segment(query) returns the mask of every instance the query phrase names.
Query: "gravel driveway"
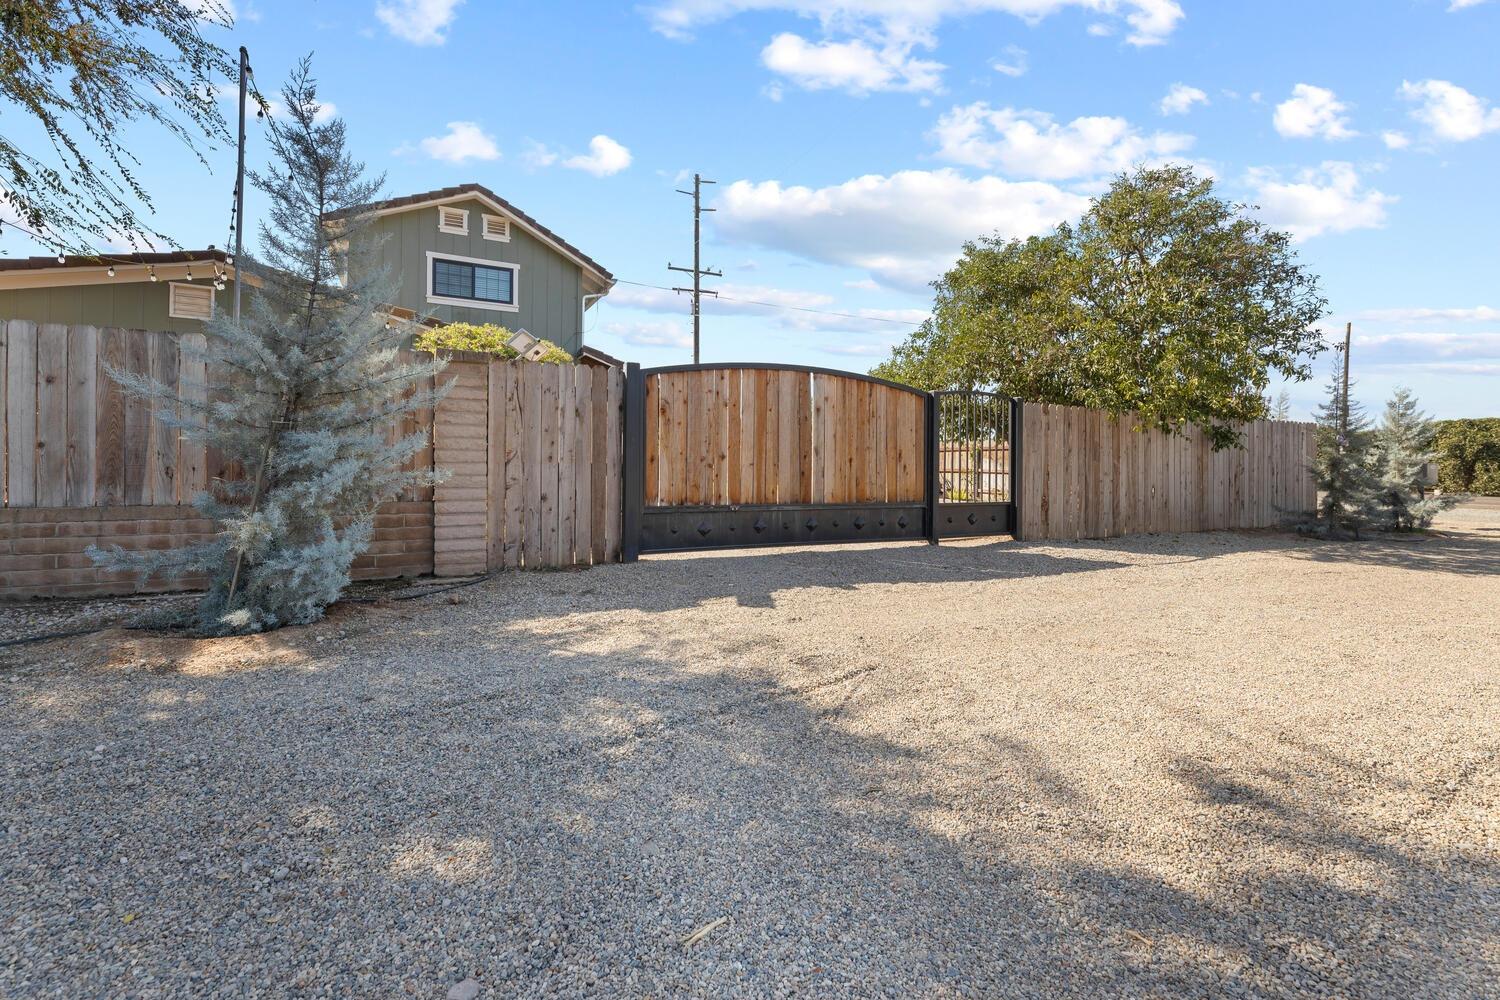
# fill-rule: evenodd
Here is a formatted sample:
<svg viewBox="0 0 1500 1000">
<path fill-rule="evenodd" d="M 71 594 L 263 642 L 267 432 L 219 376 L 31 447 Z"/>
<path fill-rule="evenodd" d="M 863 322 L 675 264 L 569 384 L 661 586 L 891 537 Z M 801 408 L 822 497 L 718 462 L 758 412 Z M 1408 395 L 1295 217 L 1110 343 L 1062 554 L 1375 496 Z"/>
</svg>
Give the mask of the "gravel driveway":
<svg viewBox="0 0 1500 1000">
<path fill-rule="evenodd" d="M 1469 508 L 1450 517 L 1447 537 L 1341 546 L 1270 534 L 1169 535 L 1066 545 L 973 541 L 664 557 L 584 572 L 508 575 L 448 596 L 344 612 L 313 628 L 202 644 L 118 632 L 0 653 L 0 996 L 448 996 L 534 996 L 1475 997 L 1500 995 L 1500 510 Z"/>
</svg>

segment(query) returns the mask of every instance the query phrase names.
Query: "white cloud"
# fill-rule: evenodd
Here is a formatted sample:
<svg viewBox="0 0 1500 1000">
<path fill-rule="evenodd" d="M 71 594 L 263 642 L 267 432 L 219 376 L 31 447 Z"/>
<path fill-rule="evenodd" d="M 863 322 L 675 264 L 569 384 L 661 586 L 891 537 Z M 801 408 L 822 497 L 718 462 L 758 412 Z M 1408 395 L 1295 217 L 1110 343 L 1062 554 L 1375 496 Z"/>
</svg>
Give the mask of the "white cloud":
<svg viewBox="0 0 1500 1000">
<path fill-rule="evenodd" d="M 495 160 L 500 158 L 500 152 L 493 138 L 484 132 L 476 122 L 456 121 L 447 123 L 448 132 L 444 135 L 423 138 L 418 145 L 421 150 L 433 159 L 456 164 L 460 164 L 470 160 Z"/>
<path fill-rule="evenodd" d="M 926 309 L 887 309 L 844 307 L 832 296 L 823 292 L 758 285 L 715 284 L 719 296 L 703 299 L 704 314 L 763 317 L 772 320 L 778 328 L 798 331 L 879 332 L 884 333 L 909 331 L 929 317 Z M 614 306 L 654 313 L 681 314 L 688 310 L 688 297 L 663 289 L 634 286 L 617 286 L 608 299 Z"/>
<path fill-rule="evenodd" d="M 1368 309 L 1356 314 L 1356 319 L 1384 322 L 1418 323 L 1423 322 L 1500 322 L 1500 308 L 1485 306 L 1470 307 L 1449 307 L 1445 308 L 1415 307 Z"/>
<path fill-rule="evenodd" d="M 1397 198 L 1363 186 L 1353 164 L 1340 161 L 1325 161 L 1320 167 L 1304 170 L 1288 181 L 1270 168 L 1251 168 L 1246 179 L 1267 222 L 1290 233 L 1299 240 L 1311 238 L 1327 232 L 1342 232 L 1365 228 L 1379 228 L 1385 224 L 1387 207 Z"/>
<path fill-rule="evenodd" d="M 447 40 L 446 31 L 455 17 L 456 9 L 464 0 L 378 0 L 375 9 L 376 16 L 394 36 L 416 45 L 427 46 L 441 45 Z"/>
<path fill-rule="evenodd" d="M 1203 90 L 1178 82 L 1171 86 L 1159 105 L 1160 113 L 1164 115 L 1183 115 L 1188 113 L 1195 104 L 1210 104 L 1209 98 Z"/>
<path fill-rule="evenodd" d="M 1387 148 L 1395 150 L 1403 149 L 1409 146 L 1410 142 L 1410 138 L 1403 132 L 1396 130 L 1386 130 L 1381 133 L 1381 137 L 1383 142 Z"/>
<path fill-rule="evenodd" d="M 1012 77 L 1019 77 L 1025 74 L 1029 68 L 1027 51 L 1015 45 L 1008 45 L 1005 49 L 1003 58 L 997 57 L 990 62 L 991 69 L 1000 74 Z"/>
<path fill-rule="evenodd" d="M 628 148 L 606 135 L 601 134 L 593 137 L 589 144 L 589 153 L 572 156 L 562 161 L 563 167 L 585 171 L 597 177 L 609 176 L 620 172 L 628 168 L 632 161 L 632 156 Z"/>
<path fill-rule="evenodd" d="M 1489 101 L 1448 81 L 1430 79 L 1417 82 L 1403 81 L 1399 91 L 1402 97 L 1420 105 L 1411 111 L 1411 117 L 1423 124 L 1433 136 L 1439 139 L 1459 142 L 1472 140 L 1492 131 L 1500 131 L 1500 107 L 1492 108 Z"/>
<path fill-rule="evenodd" d="M 1348 107 L 1338 100 L 1334 91 L 1304 83 L 1294 85 L 1291 98 L 1276 106 L 1273 122 L 1278 133 L 1288 138 L 1310 138 L 1319 137 L 1331 140 L 1348 139 L 1358 134 L 1350 128 L 1346 114 Z"/>
<path fill-rule="evenodd" d="M 601 325 L 601 332 L 618 338 L 631 345 L 649 347 L 691 348 L 692 344 L 692 335 L 682 323 L 667 321 L 646 321 L 642 322 L 607 322 Z"/>
<path fill-rule="evenodd" d="M 543 168 L 559 164 L 567 168 L 586 171 L 600 177 L 613 175 L 629 167 L 633 158 L 629 149 L 608 136 L 601 134 L 590 139 L 589 153 L 565 157 L 543 144 L 530 139 L 525 140 L 525 148 L 522 154 L 522 160 L 528 167 Z"/>
<path fill-rule="evenodd" d="M 936 48 L 939 28 L 946 20 L 993 12 L 1010 13 L 1031 25 L 1064 9 L 1078 8 L 1124 22 L 1128 44 L 1146 46 L 1165 42 L 1184 15 L 1177 0 L 658 0 L 644 9 L 655 31 L 672 38 L 689 39 L 696 29 L 749 12 L 781 11 L 819 22 L 824 37 L 817 41 L 792 33 L 777 34 L 761 52 L 762 62 L 774 72 L 809 90 L 836 89 L 859 95 L 880 91 L 934 92 L 941 89 L 942 63 L 914 56 L 915 50 Z M 1024 51 L 1020 58 L 992 63 L 996 71 L 1018 76 L 1025 71 Z M 781 98 L 780 89 L 766 91 L 772 101 Z"/>
<path fill-rule="evenodd" d="M 810 42 L 797 34 L 783 33 L 774 37 L 760 55 L 766 67 L 808 90 L 839 89 L 859 96 L 875 91 L 930 91 L 939 89 L 942 64 L 912 57 L 912 44 L 892 42 L 876 47 L 863 40 Z"/>
<path fill-rule="evenodd" d="M 1040 181 L 1014 182 L 995 177 L 967 178 L 948 168 L 934 171 L 908 170 L 889 175 L 868 175 L 823 188 L 784 185 L 777 181 L 736 181 L 724 188 L 713 223 L 721 239 L 783 251 L 812 261 L 860 268 L 886 283 L 920 289 L 952 265 L 966 240 L 997 233 L 1004 237 L 1023 237 L 1047 232 L 1059 222 L 1080 215 L 1089 199 Z"/>
<path fill-rule="evenodd" d="M 659 0 L 645 9 L 654 30 L 671 38 L 689 38 L 696 29 L 746 12 L 783 11 L 820 22 L 825 31 L 837 30 L 857 34 L 877 33 L 881 38 L 900 42 L 919 38 L 930 44 L 937 27 L 946 19 L 991 12 L 1009 13 L 1033 24 L 1050 15 L 1074 7 L 1125 21 L 1128 43 L 1141 46 L 1163 43 L 1171 34 L 1184 14 L 1177 0 Z"/>
<path fill-rule="evenodd" d="M 940 118 L 930 136 L 938 142 L 938 156 L 949 161 L 984 169 L 1000 169 L 1015 175 L 1047 179 L 1080 178 L 1120 172 L 1140 162 L 1157 160 L 1184 152 L 1194 143 L 1190 135 L 1160 132 L 1144 135 L 1120 117 L 1080 117 L 1065 125 L 1056 123 L 1046 112 L 1008 108 L 993 109 L 984 101 L 966 106 L 955 107 Z"/>
<path fill-rule="evenodd" d="M 1483 3 L 1487 2 L 1487 0 L 1452 0 L 1448 8 L 1448 12 L 1454 12 L 1478 6 Z"/>
</svg>

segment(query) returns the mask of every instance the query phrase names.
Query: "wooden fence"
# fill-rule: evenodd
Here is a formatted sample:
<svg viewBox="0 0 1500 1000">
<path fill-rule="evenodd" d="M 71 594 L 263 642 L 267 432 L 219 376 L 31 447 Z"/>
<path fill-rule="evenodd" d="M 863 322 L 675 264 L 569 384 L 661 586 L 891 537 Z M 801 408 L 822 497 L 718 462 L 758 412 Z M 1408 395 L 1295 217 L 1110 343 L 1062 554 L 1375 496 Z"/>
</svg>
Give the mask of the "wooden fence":
<svg viewBox="0 0 1500 1000">
<path fill-rule="evenodd" d="M 131 591 L 128 576 L 98 572 L 84 552 L 90 543 L 153 549 L 207 538 L 213 527 L 186 505 L 215 481 L 238 478 L 241 471 L 156 416 L 161 405 L 127 397 L 103 366 L 148 375 L 188 400 L 212 383 L 194 349 L 203 347 L 202 335 L 0 321 L 0 598 Z M 433 442 L 411 459 L 414 467 L 447 469 L 452 477 L 435 489 L 419 490 L 381 509 L 370 549 L 354 566 L 357 577 L 378 577 L 430 572 L 453 575 L 505 568 L 574 566 L 619 559 L 620 545 L 623 374 L 616 369 L 497 361 L 482 355 L 454 354 L 448 375 L 456 385 L 436 411 L 404 415 L 390 430 L 392 437 L 431 427 Z"/>
<path fill-rule="evenodd" d="M 1240 426 L 1245 447 L 1214 451 L 1206 435 L 1191 427 L 1183 436 L 1133 429 L 1139 423 L 1127 415 L 1115 420 L 1103 410 L 1029 403 L 1023 406 L 1019 508 L 1020 536 L 1026 540 L 1100 538 L 1142 532 L 1185 532 L 1265 527 L 1279 524 L 1290 514 L 1313 510 L 1317 493 L 1308 467 L 1314 450 L 1314 424 L 1264 420 Z"/>
<path fill-rule="evenodd" d="M 201 353 L 205 345 L 203 335 L 12 321 L 0 321 L 0 365 L 5 393 L 0 411 L 0 496 L 5 507 L 177 506 L 186 504 L 216 481 L 238 478 L 241 472 L 213 449 L 183 437 L 179 429 L 160 419 L 161 404 L 128 396 L 108 374 L 105 367 L 149 377 L 176 391 L 178 400 L 203 400 L 209 381 Z M 392 437 L 411 433 L 431 423 L 431 414 L 409 414 L 390 429 Z M 431 468 L 430 447 L 413 456 L 412 468 Z M 408 500 L 430 500 L 430 491 L 416 491 Z"/>
<path fill-rule="evenodd" d="M 705 370 L 646 373 L 645 484 L 647 506 L 770 504 L 839 504 L 920 502 L 924 496 L 925 402 L 923 395 L 864 379 L 821 372 L 726 366 Z"/>
<path fill-rule="evenodd" d="M 598 367 L 497 361 L 472 355 L 455 355 L 445 376 L 454 380 L 454 388 L 439 407 L 435 431 L 437 466 L 452 473 L 435 491 L 435 554 L 442 571 L 453 574 L 508 568 L 558 567 L 617 561 L 620 549 L 623 372 Z"/>
</svg>

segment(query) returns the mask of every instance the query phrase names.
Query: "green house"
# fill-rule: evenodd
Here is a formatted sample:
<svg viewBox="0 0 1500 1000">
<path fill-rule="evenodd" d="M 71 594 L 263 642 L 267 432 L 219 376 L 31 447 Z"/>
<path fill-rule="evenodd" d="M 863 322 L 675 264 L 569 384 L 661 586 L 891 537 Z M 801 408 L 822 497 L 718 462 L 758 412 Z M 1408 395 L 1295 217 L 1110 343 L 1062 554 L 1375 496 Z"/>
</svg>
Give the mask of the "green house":
<svg viewBox="0 0 1500 1000">
<path fill-rule="evenodd" d="M 383 262 L 400 282 L 395 301 L 387 304 L 399 315 L 429 317 L 440 322 L 493 323 L 549 340 L 576 356 L 583 353 L 584 314 L 614 285 L 613 275 L 566 240 L 482 185 L 472 183 L 382 201 L 360 209 L 375 216 L 371 232 L 380 239 Z M 0 259 L 0 318 L 193 333 L 217 311 L 231 308 L 235 270 L 224 254 L 213 250 L 90 257 Z"/>
</svg>

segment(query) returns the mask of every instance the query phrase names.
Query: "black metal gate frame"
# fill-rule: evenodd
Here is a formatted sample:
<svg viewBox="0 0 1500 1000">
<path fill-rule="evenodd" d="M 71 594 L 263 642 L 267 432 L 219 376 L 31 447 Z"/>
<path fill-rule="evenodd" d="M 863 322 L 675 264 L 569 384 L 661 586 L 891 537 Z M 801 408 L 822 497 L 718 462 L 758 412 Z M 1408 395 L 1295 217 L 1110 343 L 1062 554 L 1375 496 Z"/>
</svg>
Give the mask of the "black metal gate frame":
<svg viewBox="0 0 1500 1000">
<path fill-rule="evenodd" d="M 943 537 L 1008 534 L 1018 538 L 1017 487 L 1020 481 L 1021 401 L 1011 398 L 1009 420 L 1009 501 L 988 503 L 940 502 L 938 482 L 939 441 L 938 394 L 865 374 L 812 366 L 746 363 L 678 365 L 644 369 L 637 363 L 627 363 L 624 402 L 622 559 L 635 562 L 641 553 L 878 540 L 923 539 L 934 545 Z M 655 374 L 727 369 L 799 372 L 853 378 L 888 386 L 923 397 L 926 428 L 925 495 L 922 503 L 818 504 L 778 504 L 648 507 L 645 503 L 645 378 Z"/>
</svg>

